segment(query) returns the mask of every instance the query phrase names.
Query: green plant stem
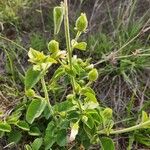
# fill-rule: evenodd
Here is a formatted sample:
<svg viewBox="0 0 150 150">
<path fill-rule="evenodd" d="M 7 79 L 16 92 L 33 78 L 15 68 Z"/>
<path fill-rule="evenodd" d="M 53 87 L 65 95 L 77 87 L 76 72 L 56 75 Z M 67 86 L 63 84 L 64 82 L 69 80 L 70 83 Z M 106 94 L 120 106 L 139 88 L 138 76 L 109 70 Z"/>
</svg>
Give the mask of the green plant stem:
<svg viewBox="0 0 150 150">
<path fill-rule="evenodd" d="M 41 79 L 41 81 L 42 85 L 45 96 L 45 99 L 48 105 L 50 111 L 52 115 L 54 114 L 52 108 L 51 103 L 50 105 L 49 97 L 46 85 L 44 77 Z"/>
<path fill-rule="evenodd" d="M 69 63 L 70 67 L 71 70 L 72 68 L 72 51 L 71 46 L 70 35 L 69 26 L 68 11 L 68 7 L 67 0 L 64 0 L 64 9 L 65 7 L 64 21 L 65 32 L 66 42 L 68 54 Z"/>
<path fill-rule="evenodd" d="M 141 129 L 145 126 L 150 125 L 150 120 L 149 119 L 148 121 L 141 123 L 137 125 L 131 127 L 118 130 L 111 131 L 109 134 L 120 134 L 130 132 L 136 130 Z M 103 130 L 101 131 L 99 131 L 98 134 L 108 134 Z"/>
<path fill-rule="evenodd" d="M 65 33 L 66 41 L 68 56 L 69 62 L 70 70 L 72 70 L 72 50 L 71 46 L 70 33 L 69 26 L 68 11 L 68 5 L 67 0 L 64 0 L 64 10 L 65 8 L 64 13 L 64 21 Z M 74 78 L 75 77 L 71 77 L 72 87 L 73 85 L 73 91 L 75 91 Z"/>
</svg>

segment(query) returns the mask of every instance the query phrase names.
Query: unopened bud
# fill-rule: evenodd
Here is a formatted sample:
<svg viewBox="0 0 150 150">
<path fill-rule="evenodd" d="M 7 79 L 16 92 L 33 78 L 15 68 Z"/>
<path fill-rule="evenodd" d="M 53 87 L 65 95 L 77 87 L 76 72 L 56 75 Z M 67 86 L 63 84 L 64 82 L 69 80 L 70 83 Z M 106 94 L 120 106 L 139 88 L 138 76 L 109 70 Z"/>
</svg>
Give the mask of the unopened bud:
<svg viewBox="0 0 150 150">
<path fill-rule="evenodd" d="M 88 79 L 91 81 L 93 81 L 97 80 L 98 76 L 98 72 L 97 69 L 92 69 L 88 74 Z"/>
<path fill-rule="evenodd" d="M 85 13 L 81 13 L 81 16 L 77 19 L 76 24 L 76 29 L 81 32 L 85 32 L 87 28 L 88 24 L 88 21 Z"/>
<path fill-rule="evenodd" d="M 55 53 L 59 51 L 59 43 L 57 41 L 53 40 L 51 40 L 48 44 L 48 49 L 51 53 Z"/>
</svg>

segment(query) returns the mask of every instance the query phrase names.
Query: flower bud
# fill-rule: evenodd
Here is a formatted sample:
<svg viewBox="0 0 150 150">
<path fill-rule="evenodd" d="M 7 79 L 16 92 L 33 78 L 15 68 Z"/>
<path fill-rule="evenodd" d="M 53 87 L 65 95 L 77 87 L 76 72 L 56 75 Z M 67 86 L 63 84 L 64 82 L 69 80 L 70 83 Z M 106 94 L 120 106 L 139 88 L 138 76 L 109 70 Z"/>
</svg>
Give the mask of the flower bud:
<svg viewBox="0 0 150 150">
<path fill-rule="evenodd" d="M 57 41 L 53 40 L 51 40 L 48 44 L 48 49 L 51 53 L 55 53 L 59 51 L 59 43 Z"/>
<path fill-rule="evenodd" d="M 72 100 L 74 98 L 74 94 L 69 94 L 68 96 L 67 94 L 67 99 L 70 100 Z"/>
<path fill-rule="evenodd" d="M 34 97 L 35 95 L 35 91 L 31 89 L 27 90 L 25 94 L 26 94 L 26 96 L 30 97 Z"/>
<path fill-rule="evenodd" d="M 88 79 L 91 81 L 93 81 L 97 80 L 98 76 L 98 72 L 97 69 L 92 69 L 88 74 Z"/>
<path fill-rule="evenodd" d="M 112 118 L 112 109 L 108 108 L 106 108 L 103 112 L 103 116 L 106 118 Z"/>
<path fill-rule="evenodd" d="M 77 19 L 76 24 L 76 29 L 81 32 L 85 32 L 87 28 L 88 24 L 87 18 L 85 13 L 81 13 L 80 17 Z"/>
</svg>

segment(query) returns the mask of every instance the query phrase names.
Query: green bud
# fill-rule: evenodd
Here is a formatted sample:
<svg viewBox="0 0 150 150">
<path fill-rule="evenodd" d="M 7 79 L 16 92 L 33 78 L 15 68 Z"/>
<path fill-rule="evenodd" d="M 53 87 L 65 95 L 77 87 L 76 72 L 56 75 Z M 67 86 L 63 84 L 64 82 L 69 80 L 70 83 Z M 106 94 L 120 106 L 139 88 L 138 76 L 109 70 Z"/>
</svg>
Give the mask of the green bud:
<svg viewBox="0 0 150 150">
<path fill-rule="evenodd" d="M 48 49 L 51 53 L 55 53 L 59 51 L 59 43 L 57 41 L 53 40 L 51 40 L 48 44 Z"/>
<path fill-rule="evenodd" d="M 88 24 L 88 21 L 85 13 L 81 13 L 80 17 L 77 19 L 76 23 L 76 27 L 75 27 L 78 31 L 83 32 L 85 32 L 87 28 Z"/>
<path fill-rule="evenodd" d="M 103 112 L 104 119 L 105 118 L 112 118 L 112 109 L 108 108 L 106 108 Z"/>
<path fill-rule="evenodd" d="M 31 89 L 30 89 L 25 92 L 26 96 L 30 97 L 34 97 L 35 95 L 35 91 Z"/>
<path fill-rule="evenodd" d="M 98 72 L 97 69 L 92 69 L 88 74 L 88 79 L 91 81 L 93 81 L 97 80 L 98 76 Z"/>
<path fill-rule="evenodd" d="M 69 94 L 68 96 L 67 94 L 67 99 L 70 100 L 72 100 L 74 98 L 74 94 Z"/>
</svg>

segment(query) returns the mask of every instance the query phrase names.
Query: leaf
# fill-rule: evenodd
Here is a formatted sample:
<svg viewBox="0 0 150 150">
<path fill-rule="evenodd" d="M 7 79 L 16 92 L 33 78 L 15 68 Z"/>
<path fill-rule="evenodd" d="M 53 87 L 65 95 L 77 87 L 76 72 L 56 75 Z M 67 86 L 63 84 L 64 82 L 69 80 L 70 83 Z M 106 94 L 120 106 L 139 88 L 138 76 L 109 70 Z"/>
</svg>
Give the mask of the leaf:
<svg viewBox="0 0 150 150">
<path fill-rule="evenodd" d="M 79 121 L 77 121 L 77 122 L 72 124 L 71 127 L 71 133 L 69 138 L 69 142 L 71 142 L 75 140 L 77 133 L 78 135 L 79 125 Z"/>
<path fill-rule="evenodd" d="M 29 61 L 33 63 L 38 63 L 45 62 L 43 61 L 47 58 L 46 57 L 43 53 L 44 52 L 40 52 L 36 50 L 35 50 L 32 48 L 31 47 L 28 53 L 29 59 L 30 57 Z"/>
<path fill-rule="evenodd" d="M 36 85 L 34 84 L 38 84 L 36 83 L 41 79 L 42 75 L 41 71 L 36 71 L 32 69 L 34 68 L 29 68 L 27 72 L 26 71 L 25 80 L 25 89 L 28 90 L 34 87 Z"/>
<path fill-rule="evenodd" d="M 17 126 L 23 130 L 28 131 L 30 130 L 28 123 L 25 121 L 20 121 L 15 125 Z"/>
<path fill-rule="evenodd" d="M 28 107 L 26 115 L 26 119 L 28 123 L 32 124 L 36 118 L 37 118 L 41 115 L 44 110 L 46 105 L 46 101 L 44 100 L 37 99 L 33 99 L 29 106 Z"/>
<path fill-rule="evenodd" d="M 84 94 L 87 98 L 86 100 L 96 103 L 97 103 L 97 100 L 94 94 L 89 92 L 88 92 Z"/>
<path fill-rule="evenodd" d="M 67 134 L 66 130 L 60 130 L 57 134 L 56 140 L 58 145 L 61 146 L 65 146 L 67 143 Z"/>
<path fill-rule="evenodd" d="M 15 131 L 17 130 L 10 132 L 10 134 L 8 134 L 8 141 L 11 143 L 17 144 L 21 139 L 22 135 L 20 131 Z"/>
<path fill-rule="evenodd" d="M 87 122 L 86 120 L 82 120 L 91 130 L 94 126 L 94 121 L 90 114 L 89 114 L 87 115 L 86 115 L 88 119 L 87 118 Z"/>
<path fill-rule="evenodd" d="M 88 110 L 88 112 L 86 113 L 90 114 L 94 121 L 98 123 L 99 124 L 103 123 L 102 122 L 102 118 L 100 114 L 97 114 L 99 113 L 95 110 Z"/>
<path fill-rule="evenodd" d="M 11 131 L 11 127 L 8 123 L 4 122 L 0 122 L 0 131 L 6 132 L 10 132 Z"/>
<path fill-rule="evenodd" d="M 115 150 L 114 141 L 113 143 L 112 139 L 105 137 L 104 137 L 100 139 L 101 143 L 102 150 Z"/>
<path fill-rule="evenodd" d="M 29 135 L 34 136 L 40 136 L 41 134 L 41 133 L 38 127 L 31 127 L 30 131 L 29 132 L 28 131 Z"/>
<path fill-rule="evenodd" d="M 142 122 L 145 122 L 149 120 L 148 114 L 144 111 L 142 111 Z"/>
<path fill-rule="evenodd" d="M 79 42 L 81 43 L 76 43 L 73 47 L 80 50 L 86 50 L 87 44 L 86 42 Z"/>
<path fill-rule="evenodd" d="M 30 145 L 26 144 L 28 145 L 25 145 L 25 150 L 33 150 Z"/>
<path fill-rule="evenodd" d="M 46 150 L 50 149 L 55 142 L 56 141 L 54 133 L 55 133 L 56 126 L 55 125 L 53 121 L 51 121 L 48 125 L 46 129 L 45 137 L 44 138 L 44 142 L 45 148 Z"/>
<path fill-rule="evenodd" d="M 60 7 L 55 7 L 53 11 L 54 23 L 54 33 L 55 35 L 59 33 L 60 29 L 63 19 L 64 10 L 63 6 L 58 6 Z"/>
<path fill-rule="evenodd" d="M 59 103 L 54 106 L 55 111 L 62 112 L 66 112 L 72 110 L 74 110 L 74 106 L 73 108 L 74 105 L 71 101 L 67 100 L 66 101 Z"/>
<path fill-rule="evenodd" d="M 31 145 L 32 149 L 35 150 L 39 150 L 42 145 L 43 141 L 43 138 L 38 138 L 36 139 L 35 139 Z"/>
</svg>

